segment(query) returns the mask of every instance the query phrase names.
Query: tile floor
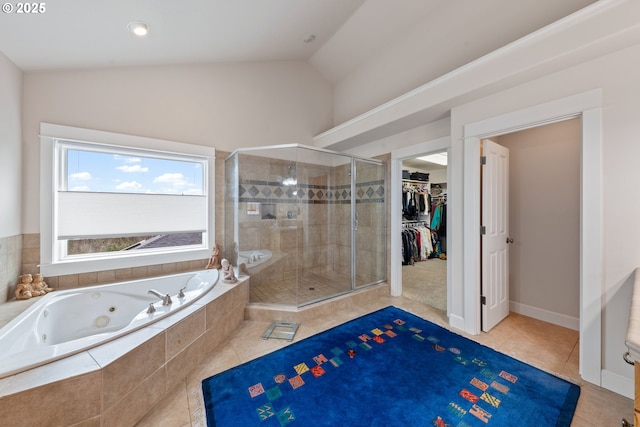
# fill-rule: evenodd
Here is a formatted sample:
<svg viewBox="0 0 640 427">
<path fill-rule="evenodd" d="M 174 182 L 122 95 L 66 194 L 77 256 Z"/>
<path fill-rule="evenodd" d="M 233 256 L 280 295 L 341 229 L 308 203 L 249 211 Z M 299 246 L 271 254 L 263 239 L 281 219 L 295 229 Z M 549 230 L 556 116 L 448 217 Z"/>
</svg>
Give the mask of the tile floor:
<svg viewBox="0 0 640 427">
<path fill-rule="evenodd" d="M 589 384 L 583 384 L 578 375 L 578 332 L 516 314 L 512 314 L 489 333 L 468 337 L 490 347 L 577 383 L 581 384 L 581 395 L 571 427 L 601 427 L 620 426 L 622 417 L 633 420 L 633 401 L 617 394 Z M 202 379 L 288 345 L 288 341 L 276 340 L 263 340 L 261 336 L 270 322 L 244 321 L 242 325 L 228 337 L 202 365 L 196 366 L 189 376 L 174 389 L 160 404 L 138 423 L 137 427 L 206 427 L 201 389 Z M 447 328 L 444 312 L 405 297 L 386 297 L 376 299 L 364 305 L 354 306 L 351 312 L 328 313 L 315 319 L 311 322 L 302 323 L 295 338 L 296 341 L 388 305 L 393 305 Z M 525 425 L 518 419 L 513 425 Z"/>
</svg>

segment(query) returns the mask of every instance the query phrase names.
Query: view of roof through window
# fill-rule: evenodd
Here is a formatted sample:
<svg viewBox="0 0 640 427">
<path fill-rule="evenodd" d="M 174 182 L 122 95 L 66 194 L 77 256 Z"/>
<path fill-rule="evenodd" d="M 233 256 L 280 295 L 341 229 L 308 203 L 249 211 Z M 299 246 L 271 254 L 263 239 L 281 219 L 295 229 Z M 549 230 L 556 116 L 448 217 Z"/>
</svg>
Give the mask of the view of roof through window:
<svg viewBox="0 0 640 427">
<path fill-rule="evenodd" d="M 132 155 L 126 155 L 86 150 L 68 149 L 66 158 L 67 164 L 67 191 L 88 192 L 103 192 L 198 195 L 203 195 L 203 168 L 201 163 L 197 161 L 187 161 Z"/>
</svg>

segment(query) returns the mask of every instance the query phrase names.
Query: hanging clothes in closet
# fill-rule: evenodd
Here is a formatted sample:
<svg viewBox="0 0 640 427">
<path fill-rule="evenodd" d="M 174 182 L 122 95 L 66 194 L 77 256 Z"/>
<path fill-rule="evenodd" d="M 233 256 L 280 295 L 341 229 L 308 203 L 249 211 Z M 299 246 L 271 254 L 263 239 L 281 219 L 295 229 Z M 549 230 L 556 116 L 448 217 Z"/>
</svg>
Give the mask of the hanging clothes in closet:
<svg viewBox="0 0 640 427">
<path fill-rule="evenodd" d="M 446 253 L 446 248 L 442 248 L 441 242 L 442 238 L 446 237 L 446 196 L 433 197 L 432 213 L 433 213 L 430 224 L 430 229 L 438 234 L 438 243 L 434 247 L 434 256 L 438 256 L 443 253 Z"/>
<path fill-rule="evenodd" d="M 434 238 L 437 242 L 437 234 L 432 232 L 424 223 L 417 223 L 413 224 L 405 224 L 402 233 L 402 265 L 411 265 L 419 261 L 424 261 L 428 259 L 433 252 L 433 248 Z"/>
<path fill-rule="evenodd" d="M 409 183 L 403 185 L 402 197 L 403 217 L 407 220 L 415 220 L 422 219 L 420 216 L 429 215 L 431 211 L 431 196 L 425 186 L 421 184 L 416 185 L 408 184 Z"/>
</svg>

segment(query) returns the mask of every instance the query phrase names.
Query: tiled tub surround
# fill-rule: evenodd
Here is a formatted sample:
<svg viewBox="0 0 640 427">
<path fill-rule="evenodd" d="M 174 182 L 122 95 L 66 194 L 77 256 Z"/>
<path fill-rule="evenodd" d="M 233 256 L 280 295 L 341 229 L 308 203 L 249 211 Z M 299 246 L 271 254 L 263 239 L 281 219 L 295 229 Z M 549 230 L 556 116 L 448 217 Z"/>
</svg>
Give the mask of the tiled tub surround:
<svg viewBox="0 0 640 427">
<path fill-rule="evenodd" d="M 132 426 L 147 413 L 243 321 L 244 308 L 248 301 L 248 278 L 242 278 L 235 284 L 220 282 L 202 298 L 177 313 L 130 334 L 100 346 L 61 360 L 0 380 L 0 418 L 2 425 L 19 426 Z"/>
<path fill-rule="evenodd" d="M 137 330 L 172 315 L 194 303 L 216 285 L 220 275 L 218 270 L 202 270 L 194 272 L 116 283 L 93 287 L 53 292 L 36 299 L 35 303 L 2 328 L 0 333 L 0 379 L 83 351 Z M 167 294 L 168 298 L 159 298 Z M 171 300 L 164 304 L 164 299 Z"/>
</svg>

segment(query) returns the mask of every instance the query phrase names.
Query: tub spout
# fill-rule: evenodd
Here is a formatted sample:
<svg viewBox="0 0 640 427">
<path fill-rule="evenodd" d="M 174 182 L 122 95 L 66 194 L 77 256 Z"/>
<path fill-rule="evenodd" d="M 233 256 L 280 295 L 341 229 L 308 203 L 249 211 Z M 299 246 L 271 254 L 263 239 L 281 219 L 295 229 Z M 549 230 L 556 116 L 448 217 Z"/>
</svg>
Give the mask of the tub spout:
<svg viewBox="0 0 640 427">
<path fill-rule="evenodd" d="M 169 294 L 163 294 L 153 289 L 152 289 L 148 291 L 149 294 L 153 294 L 159 298 L 163 301 L 163 305 L 166 306 L 172 304 L 172 302 L 171 298 Z"/>
</svg>

